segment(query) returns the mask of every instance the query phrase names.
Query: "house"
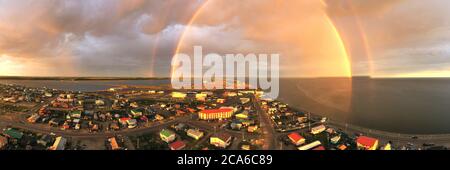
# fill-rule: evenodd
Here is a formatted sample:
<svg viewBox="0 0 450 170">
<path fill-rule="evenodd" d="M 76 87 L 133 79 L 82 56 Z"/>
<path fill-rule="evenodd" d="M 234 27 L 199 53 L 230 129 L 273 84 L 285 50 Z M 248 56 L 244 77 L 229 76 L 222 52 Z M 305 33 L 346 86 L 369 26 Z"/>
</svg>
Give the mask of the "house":
<svg viewBox="0 0 450 170">
<path fill-rule="evenodd" d="M 131 119 L 132 118 L 124 117 L 119 119 L 119 123 L 123 125 L 127 125 L 127 121 Z"/>
<path fill-rule="evenodd" d="M 356 140 L 357 145 L 358 149 L 365 150 L 376 150 L 378 146 L 378 139 L 373 138 L 365 136 L 359 136 Z"/>
<path fill-rule="evenodd" d="M 200 138 L 204 136 L 204 133 L 199 130 L 190 129 L 187 131 L 187 135 L 197 140 L 201 139 Z"/>
<path fill-rule="evenodd" d="M 133 117 L 138 117 L 143 115 L 142 111 L 141 111 L 138 109 L 135 109 L 131 110 L 131 115 L 135 116 Z"/>
<path fill-rule="evenodd" d="M 318 141 L 315 141 L 311 143 L 298 147 L 298 150 L 308 150 L 312 149 L 321 145 L 321 142 L 317 140 Z"/>
<path fill-rule="evenodd" d="M 186 97 L 188 95 L 186 93 L 178 92 L 172 92 L 171 96 L 172 94 L 172 98 L 181 98 L 182 99 Z"/>
<path fill-rule="evenodd" d="M 155 120 L 162 121 L 160 120 L 164 120 L 164 117 L 159 114 L 156 114 L 155 116 Z"/>
<path fill-rule="evenodd" d="M 199 93 L 195 95 L 195 97 L 197 100 L 204 101 L 206 99 L 207 95 L 206 93 Z"/>
<path fill-rule="evenodd" d="M 251 146 L 249 145 L 242 145 L 241 148 L 243 150 L 251 150 Z"/>
<path fill-rule="evenodd" d="M 312 149 L 313 150 L 326 150 L 324 146 L 318 146 Z"/>
<path fill-rule="evenodd" d="M 250 133 L 252 133 L 256 131 L 257 129 L 258 131 L 258 126 L 256 125 L 252 126 L 248 126 L 247 131 Z"/>
<path fill-rule="evenodd" d="M 244 104 L 248 103 L 250 100 L 250 98 L 240 98 L 241 103 Z"/>
<path fill-rule="evenodd" d="M 300 116 L 302 117 L 298 117 L 297 120 L 299 123 L 304 123 L 308 121 L 308 118 L 305 116 Z"/>
<path fill-rule="evenodd" d="M 325 125 L 321 125 L 314 127 L 311 129 L 311 133 L 315 135 L 316 134 L 318 134 L 326 130 L 326 129 Z"/>
<path fill-rule="evenodd" d="M 74 111 L 73 111 L 69 114 L 71 118 L 81 118 L 81 116 L 82 112 L 78 110 Z"/>
<path fill-rule="evenodd" d="M 230 135 L 226 133 L 219 133 L 210 137 L 210 144 L 211 144 L 217 147 L 224 148 L 228 147 L 231 143 L 232 138 L 231 135 Z"/>
<path fill-rule="evenodd" d="M 8 141 L 6 137 L 0 136 L 0 150 L 4 148 L 5 148 L 8 143 Z"/>
<path fill-rule="evenodd" d="M 98 98 L 95 102 L 95 103 L 97 106 L 101 106 L 105 105 L 105 102 L 103 100 L 99 99 Z"/>
<path fill-rule="evenodd" d="M 112 150 L 119 150 L 120 148 L 117 142 L 115 137 L 111 137 L 113 138 L 109 138 L 108 140 L 110 144 Z"/>
<path fill-rule="evenodd" d="M 30 123 L 35 123 L 40 117 L 38 114 L 34 114 L 28 118 L 27 121 Z"/>
<path fill-rule="evenodd" d="M 300 134 L 296 132 L 293 132 L 289 134 L 288 137 L 293 144 L 297 146 L 299 146 L 305 143 L 305 138 L 300 135 Z"/>
<path fill-rule="evenodd" d="M 386 145 L 382 147 L 382 150 L 392 150 L 392 147 L 390 143 L 387 143 Z"/>
<path fill-rule="evenodd" d="M 53 145 L 53 146 L 50 147 L 49 150 L 64 150 L 65 148 L 66 142 L 67 144 L 67 139 L 60 136 L 61 137 L 57 137 Z"/>
<path fill-rule="evenodd" d="M 235 115 L 235 117 L 238 119 L 248 119 L 248 112 L 246 111 L 243 112 Z"/>
<path fill-rule="evenodd" d="M 135 119 L 129 119 L 127 120 L 128 128 L 132 129 L 130 128 L 135 128 L 137 125 L 137 120 Z"/>
<path fill-rule="evenodd" d="M 7 129 L 2 133 L 6 136 L 10 138 L 18 139 L 18 140 L 22 139 L 23 135 L 23 133 L 17 130 L 10 128 Z"/>
<path fill-rule="evenodd" d="M 174 132 L 171 131 L 166 129 L 162 129 L 164 130 L 161 130 L 160 134 L 160 138 L 164 141 L 168 143 L 169 143 L 175 140 L 176 137 Z"/>
<path fill-rule="evenodd" d="M 56 119 L 57 118 L 53 118 L 49 121 L 49 125 L 52 126 L 59 126 L 60 124 L 60 120 Z"/>
<path fill-rule="evenodd" d="M 131 104 L 130 102 L 130 107 L 134 108 L 138 108 L 139 106 L 140 105 L 136 102 L 132 102 Z"/>
<path fill-rule="evenodd" d="M 226 100 L 222 98 L 220 98 L 216 100 L 216 102 L 221 104 L 225 103 Z"/>
<path fill-rule="evenodd" d="M 347 148 L 347 146 L 343 144 L 339 146 L 338 149 L 341 150 L 346 150 Z"/>
<path fill-rule="evenodd" d="M 173 150 L 181 150 L 186 147 L 186 144 L 182 141 L 179 140 L 179 141 L 174 142 L 170 144 L 169 145 L 170 149 Z"/>
<path fill-rule="evenodd" d="M 330 139 L 331 143 L 336 144 L 338 143 L 341 137 L 340 135 L 337 135 L 335 136 Z"/>
</svg>

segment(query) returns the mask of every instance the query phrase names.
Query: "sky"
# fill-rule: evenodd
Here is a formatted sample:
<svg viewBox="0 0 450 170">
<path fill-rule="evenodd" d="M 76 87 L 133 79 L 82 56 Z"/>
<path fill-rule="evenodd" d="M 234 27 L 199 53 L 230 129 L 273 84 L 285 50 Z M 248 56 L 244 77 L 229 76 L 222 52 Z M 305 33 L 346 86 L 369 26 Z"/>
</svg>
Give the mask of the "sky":
<svg viewBox="0 0 450 170">
<path fill-rule="evenodd" d="M 192 53 L 193 45 L 202 45 L 205 52 L 212 52 L 222 54 L 275 53 L 280 54 L 280 75 L 287 77 L 320 77 L 368 75 L 375 77 L 450 77 L 450 1 L 444 0 L 269 0 L 93 0 L 86 1 L 76 0 L 22 0 L 18 1 L 0 0 L 0 76 L 75 76 L 164 77 L 170 76 L 171 60 L 175 52 Z"/>
</svg>

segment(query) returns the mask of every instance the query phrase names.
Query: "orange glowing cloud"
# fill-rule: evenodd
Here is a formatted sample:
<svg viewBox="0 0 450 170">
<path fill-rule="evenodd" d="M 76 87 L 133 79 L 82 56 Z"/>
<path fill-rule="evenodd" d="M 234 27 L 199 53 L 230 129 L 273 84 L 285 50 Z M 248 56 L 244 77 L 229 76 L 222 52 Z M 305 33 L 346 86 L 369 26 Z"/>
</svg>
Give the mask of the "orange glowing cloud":
<svg viewBox="0 0 450 170">
<path fill-rule="evenodd" d="M 351 66 L 349 57 L 347 54 L 345 46 L 338 31 L 332 22 L 325 13 L 323 4 L 319 1 L 253 1 L 237 2 L 221 0 L 208 1 L 194 14 L 192 19 L 182 36 L 176 52 L 191 53 L 193 45 L 201 45 L 206 49 L 215 49 L 210 52 L 223 53 L 279 53 L 282 66 L 282 71 L 281 76 L 292 77 L 348 76 L 351 76 Z"/>
</svg>

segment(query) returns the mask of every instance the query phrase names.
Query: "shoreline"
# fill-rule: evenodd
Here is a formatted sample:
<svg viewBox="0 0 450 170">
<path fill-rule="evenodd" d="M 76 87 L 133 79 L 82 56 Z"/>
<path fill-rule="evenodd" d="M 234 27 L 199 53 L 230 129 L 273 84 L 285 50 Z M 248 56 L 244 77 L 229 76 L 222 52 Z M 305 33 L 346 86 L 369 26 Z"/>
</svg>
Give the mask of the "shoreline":
<svg viewBox="0 0 450 170">
<path fill-rule="evenodd" d="M 375 136 L 381 136 L 379 137 L 398 139 L 400 138 L 404 140 L 406 139 L 410 140 L 414 140 L 412 137 L 416 137 L 419 139 L 414 139 L 417 140 L 449 140 L 450 143 L 450 133 L 446 133 L 426 134 L 420 134 L 408 133 L 394 132 L 388 131 L 369 128 L 362 126 L 354 124 L 348 123 L 338 120 L 331 120 L 327 116 L 323 116 L 323 114 L 314 113 L 298 107 L 294 107 L 290 105 L 289 107 L 291 107 L 296 110 L 311 114 L 312 119 L 313 118 L 322 117 L 326 117 L 329 119 L 323 124 L 328 125 L 330 125 L 336 127 L 345 131 L 349 130 L 352 131 L 370 135 Z"/>
</svg>

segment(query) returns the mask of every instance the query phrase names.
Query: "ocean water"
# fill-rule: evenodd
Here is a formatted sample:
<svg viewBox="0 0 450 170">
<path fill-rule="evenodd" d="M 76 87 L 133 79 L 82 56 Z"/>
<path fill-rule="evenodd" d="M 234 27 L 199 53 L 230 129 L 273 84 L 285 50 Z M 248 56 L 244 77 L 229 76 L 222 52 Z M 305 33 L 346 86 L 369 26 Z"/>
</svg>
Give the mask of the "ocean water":
<svg viewBox="0 0 450 170">
<path fill-rule="evenodd" d="M 335 120 L 364 127 L 392 132 L 416 134 L 435 134 L 450 133 L 450 79 L 439 78 L 421 79 L 397 79 L 343 78 L 319 78 L 315 79 L 285 79 L 281 80 L 280 97 L 278 98 L 294 107 L 300 108 L 314 113 L 323 115 Z"/>
</svg>

